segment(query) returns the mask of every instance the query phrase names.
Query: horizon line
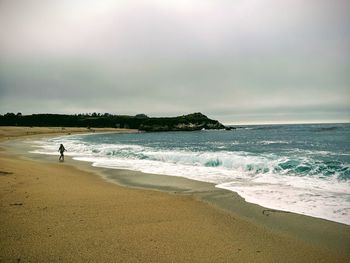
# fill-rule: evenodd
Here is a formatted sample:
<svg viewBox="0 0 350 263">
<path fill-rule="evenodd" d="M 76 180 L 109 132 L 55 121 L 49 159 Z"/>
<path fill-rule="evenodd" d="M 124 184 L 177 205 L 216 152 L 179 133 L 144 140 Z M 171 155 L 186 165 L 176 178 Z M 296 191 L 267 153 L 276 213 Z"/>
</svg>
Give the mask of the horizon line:
<svg viewBox="0 0 350 263">
<path fill-rule="evenodd" d="M 313 124 L 350 124 L 350 122 L 348 119 L 347 121 L 343 120 L 338 120 L 340 121 L 303 121 L 297 122 L 299 121 L 293 122 L 287 122 L 289 121 L 283 122 L 267 122 L 269 121 L 263 122 L 246 122 L 228 123 L 224 123 L 223 121 L 223 125 L 228 126 L 234 126 L 243 125 L 247 126 L 260 125 L 294 125 Z"/>
<path fill-rule="evenodd" d="M 248 122 L 242 121 L 220 121 L 219 118 L 215 117 L 209 117 L 207 118 L 214 119 L 215 119 L 221 123 L 226 126 L 238 126 L 242 125 L 246 126 L 261 125 L 289 125 L 316 124 L 350 124 L 350 120 L 317 120 L 311 121 L 313 120 L 307 121 L 263 121 L 246 121 Z M 63 115 L 78 115 L 83 114 L 81 115 L 87 114 L 87 115 L 95 113 L 103 115 L 103 114 L 107 113 L 113 115 L 119 115 L 134 116 L 136 115 L 124 114 L 120 114 L 105 112 L 104 113 L 100 112 L 96 112 L 74 113 L 54 113 L 50 112 L 42 113 L 23 113 L 19 112 L 14 112 L 0 113 L 0 115 L 4 116 L 8 113 L 12 113 L 16 114 L 20 113 L 25 116 L 28 115 L 34 115 L 39 114 L 37 115 L 46 114 L 51 114 L 56 115 L 54 114 Z M 147 115 L 148 117 L 153 118 L 157 118 L 160 116 L 151 116 Z M 174 117 L 178 117 L 183 115 L 179 115 L 177 116 L 172 116 Z M 193 112 L 196 113 L 198 112 Z M 168 117 L 170 116 L 165 116 Z"/>
</svg>

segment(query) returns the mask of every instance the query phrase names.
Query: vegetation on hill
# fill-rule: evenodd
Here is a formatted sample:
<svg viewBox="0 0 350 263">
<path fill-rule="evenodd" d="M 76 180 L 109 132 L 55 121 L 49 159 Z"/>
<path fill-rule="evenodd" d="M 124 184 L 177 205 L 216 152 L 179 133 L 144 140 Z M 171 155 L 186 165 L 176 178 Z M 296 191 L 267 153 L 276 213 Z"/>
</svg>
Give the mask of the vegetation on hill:
<svg viewBox="0 0 350 263">
<path fill-rule="evenodd" d="M 66 115 L 60 114 L 41 114 L 23 115 L 20 113 L 8 113 L 4 115 L 0 115 L 0 126 L 27 126 L 50 127 L 102 127 L 127 128 L 136 129 L 147 131 L 179 131 L 184 130 L 188 131 L 192 130 L 211 129 L 223 129 L 226 127 L 216 120 L 209 119 L 208 117 L 200 113 L 196 113 L 175 117 L 149 117 L 144 114 L 139 114 L 135 116 L 117 115 L 113 115 L 108 113 L 102 114 L 97 113 L 87 114 Z"/>
</svg>

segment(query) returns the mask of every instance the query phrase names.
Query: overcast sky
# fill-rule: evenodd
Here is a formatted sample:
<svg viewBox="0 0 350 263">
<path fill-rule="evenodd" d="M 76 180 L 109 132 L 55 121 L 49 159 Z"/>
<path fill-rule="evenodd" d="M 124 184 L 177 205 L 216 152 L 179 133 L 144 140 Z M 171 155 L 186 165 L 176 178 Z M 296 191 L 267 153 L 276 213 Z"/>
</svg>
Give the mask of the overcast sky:
<svg viewBox="0 0 350 263">
<path fill-rule="evenodd" d="M 119 0 L 0 0 L 0 115 L 7 112 L 38 113 L 65 113 L 106 112 L 117 114 L 131 114 L 144 113 L 150 116 L 174 116 L 199 111 L 226 124 L 251 123 L 330 122 L 350 122 L 350 4 L 348 0 L 179 0 L 151 0 L 145 1 Z"/>
</svg>

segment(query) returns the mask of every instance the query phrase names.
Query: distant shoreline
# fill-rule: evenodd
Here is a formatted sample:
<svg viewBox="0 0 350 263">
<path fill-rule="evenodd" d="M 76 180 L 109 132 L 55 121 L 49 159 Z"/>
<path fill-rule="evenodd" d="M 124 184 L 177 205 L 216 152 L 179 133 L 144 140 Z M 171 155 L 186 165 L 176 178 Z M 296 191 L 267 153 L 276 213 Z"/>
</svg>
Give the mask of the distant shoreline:
<svg viewBox="0 0 350 263">
<path fill-rule="evenodd" d="M 80 133 L 84 133 L 107 132 L 114 132 L 133 133 L 140 132 L 137 130 L 132 129 L 104 128 L 96 128 L 90 129 L 83 127 L 29 127 L 7 126 L 0 126 L 0 142 L 6 140 L 13 138 L 24 137 L 40 136 L 57 135 L 68 135 Z"/>
<path fill-rule="evenodd" d="M 173 117 L 149 117 L 144 114 L 138 114 L 134 116 L 105 114 L 99 114 L 95 113 L 91 114 L 77 114 L 73 115 L 63 114 L 41 114 L 23 115 L 20 113 L 8 113 L 4 115 L 0 115 L 0 126 L 18 126 L 41 127 L 85 127 L 89 129 L 92 128 L 103 128 L 107 127 L 112 128 L 137 129 L 137 130 L 157 132 L 160 131 L 189 131 L 207 129 L 225 129 L 226 127 L 218 121 L 210 119 L 201 113 L 198 112 L 185 115 Z"/>
</svg>

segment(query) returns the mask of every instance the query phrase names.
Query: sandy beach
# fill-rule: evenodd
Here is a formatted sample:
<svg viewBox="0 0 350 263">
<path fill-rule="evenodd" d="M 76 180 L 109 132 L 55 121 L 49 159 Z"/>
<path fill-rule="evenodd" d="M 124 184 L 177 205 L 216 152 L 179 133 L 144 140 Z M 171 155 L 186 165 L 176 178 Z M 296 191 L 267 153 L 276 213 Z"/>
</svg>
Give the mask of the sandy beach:
<svg viewBox="0 0 350 263">
<path fill-rule="evenodd" d="M 24 136 L 44 136 L 58 134 L 72 134 L 78 132 L 92 132 L 82 128 L 36 128 L 2 127 L 0 131 L 0 202 L 0 262 L 350 262 L 350 227 L 348 226 L 314 218 L 286 213 L 278 213 L 248 204 L 240 199 L 215 201 L 219 195 L 209 195 L 207 189 L 196 193 L 182 193 L 173 189 L 165 189 L 167 184 L 158 182 L 157 176 L 148 176 L 146 181 L 140 173 L 129 171 L 112 171 L 110 177 L 119 177 L 120 185 L 112 183 L 98 175 L 100 170 L 67 158 L 65 163 L 57 163 L 58 155 L 33 159 L 24 151 L 12 146 L 12 142 Z M 188 180 L 177 181 L 179 189 L 195 187 L 195 183 Z M 131 130 L 113 129 L 96 129 L 95 132 L 136 132 Z M 207 188 L 204 184 L 200 184 L 199 189 Z M 135 188 L 127 187 L 135 184 Z"/>
</svg>

